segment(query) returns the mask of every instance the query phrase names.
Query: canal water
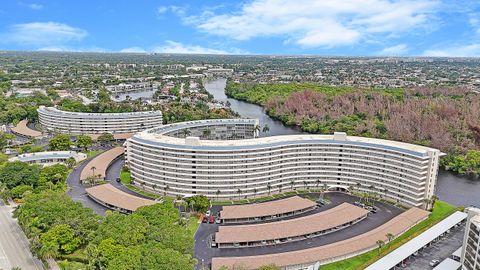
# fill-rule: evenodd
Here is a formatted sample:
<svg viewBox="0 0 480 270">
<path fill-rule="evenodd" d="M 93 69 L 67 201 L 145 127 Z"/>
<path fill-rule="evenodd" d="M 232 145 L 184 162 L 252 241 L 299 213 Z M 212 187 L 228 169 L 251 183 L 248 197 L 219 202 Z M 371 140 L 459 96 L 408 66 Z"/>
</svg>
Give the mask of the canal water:
<svg viewBox="0 0 480 270">
<path fill-rule="evenodd" d="M 299 128 L 284 126 L 282 122 L 273 119 L 269 117 L 261 106 L 238 100 L 227 97 L 224 92 L 226 84 L 226 79 L 216 79 L 205 82 L 205 88 L 209 93 L 213 95 L 216 100 L 225 102 L 228 101 L 231 105 L 231 109 L 237 112 L 244 118 L 250 118 L 259 119 L 261 127 L 267 124 L 270 130 L 265 134 L 261 134 L 261 136 L 268 136 L 292 134 L 298 134 L 303 132 Z M 447 171 L 440 170 L 438 178 L 437 194 L 441 200 L 443 200 L 455 205 L 472 206 L 470 205 L 480 206 L 480 179 L 473 177 L 463 176 Z"/>
</svg>

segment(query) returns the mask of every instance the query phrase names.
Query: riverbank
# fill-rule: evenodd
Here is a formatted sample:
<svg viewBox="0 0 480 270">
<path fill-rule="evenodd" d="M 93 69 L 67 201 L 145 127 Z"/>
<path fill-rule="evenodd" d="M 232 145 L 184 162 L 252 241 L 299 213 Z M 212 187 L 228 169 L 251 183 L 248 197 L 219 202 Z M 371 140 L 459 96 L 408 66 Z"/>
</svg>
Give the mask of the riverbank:
<svg viewBox="0 0 480 270">
<path fill-rule="evenodd" d="M 261 125 L 268 124 L 271 130 L 266 134 L 262 134 L 262 136 L 268 136 L 294 134 L 304 133 L 297 127 L 285 126 L 282 122 L 271 118 L 261 106 L 243 101 L 227 97 L 225 93 L 226 79 L 218 79 L 205 82 L 205 89 L 217 100 L 231 103 L 231 108 L 245 118 L 252 118 L 259 119 Z M 476 178 L 463 175 L 459 175 L 448 171 L 440 170 L 437 185 L 437 194 L 440 199 L 454 205 L 462 205 L 466 206 L 475 205 L 480 206 L 480 182 Z"/>
</svg>

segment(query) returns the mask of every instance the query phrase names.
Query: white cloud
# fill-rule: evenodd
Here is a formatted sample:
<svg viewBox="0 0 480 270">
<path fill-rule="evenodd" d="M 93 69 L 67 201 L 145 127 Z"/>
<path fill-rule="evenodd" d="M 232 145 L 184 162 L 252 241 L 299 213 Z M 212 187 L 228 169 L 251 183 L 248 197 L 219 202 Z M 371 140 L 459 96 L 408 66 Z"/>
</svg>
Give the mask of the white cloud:
<svg viewBox="0 0 480 270">
<path fill-rule="evenodd" d="M 74 41 L 80 41 L 88 35 L 88 32 L 82 29 L 73 27 L 62 23 L 54 22 L 31 22 L 33 23 L 16 24 L 9 27 L 7 32 L 0 34 L 0 42 L 9 43 L 13 43 L 30 46 L 57 46 Z"/>
<path fill-rule="evenodd" d="M 170 9 L 166 6 L 162 6 L 157 8 L 157 13 L 159 14 L 163 14 L 165 13 Z"/>
<path fill-rule="evenodd" d="M 397 45 L 385 48 L 379 52 L 380 55 L 395 56 L 397 56 L 405 54 L 409 50 L 407 45 L 405 44 L 399 44 Z"/>
<path fill-rule="evenodd" d="M 186 12 L 187 7 L 185 6 L 180 6 L 171 5 L 167 6 L 161 6 L 156 9 L 157 14 L 162 15 L 168 12 L 172 12 L 174 14 L 178 16 L 184 16 Z"/>
<path fill-rule="evenodd" d="M 231 51 L 228 51 L 203 47 L 195 45 L 186 45 L 179 42 L 171 41 L 166 41 L 166 44 L 162 46 L 158 46 L 153 49 L 152 52 L 161 53 L 167 53 L 190 54 L 238 54 L 243 53 L 235 48 Z"/>
<path fill-rule="evenodd" d="M 480 57 L 480 43 L 475 44 L 461 45 L 449 47 L 441 49 L 432 49 L 424 51 L 423 55 L 425 56 L 444 57 Z"/>
<path fill-rule="evenodd" d="M 395 35 L 426 27 L 434 17 L 433 13 L 440 4 L 438 0 L 302 0 L 293 1 L 287 0 L 255 0 L 242 5 L 240 11 L 234 13 L 214 14 L 210 11 L 204 13 L 198 16 L 183 16 L 184 23 L 194 25 L 201 31 L 219 36 L 223 36 L 238 40 L 246 40 L 258 37 L 280 37 L 303 46 L 313 47 L 318 46 L 324 46 L 328 47 L 352 44 L 376 35 Z"/>
<path fill-rule="evenodd" d="M 146 50 L 140 47 L 128 47 L 130 48 L 125 48 L 119 51 L 122 53 L 146 53 Z"/>
<path fill-rule="evenodd" d="M 39 4 L 31 3 L 33 4 L 28 4 L 27 6 L 32 9 L 35 10 L 39 10 L 43 9 L 43 5 Z"/>
</svg>

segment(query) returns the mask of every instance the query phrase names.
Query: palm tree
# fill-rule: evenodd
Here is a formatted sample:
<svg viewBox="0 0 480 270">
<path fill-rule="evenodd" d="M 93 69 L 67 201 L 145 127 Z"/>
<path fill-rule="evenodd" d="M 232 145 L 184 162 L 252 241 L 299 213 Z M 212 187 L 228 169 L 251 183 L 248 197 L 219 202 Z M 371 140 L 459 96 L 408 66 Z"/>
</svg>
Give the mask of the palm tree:
<svg viewBox="0 0 480 270">
<path fill-rule="evenodd" d="M 292 180 L 290 181 L 291 187 L 292 192 L 294 189 L 295 182 Z"/>
<path fill-rule="evenodd" d="M 270 196 L 271 188 L 272 188 L 270 183 L 267 184 L 268 193 Z"/>
<path fill-rule="evenodd" d="M 254 194 L 254 200 L 256 198 L 256 194 L 258 190 L 256 189 L 258 188 L 254 188 L 253 190 Z"/>
<path fill-rule="evenodd" d="M 389 243 L 394 239 L 394 235 L 393 234 L 389 232 L 389 233 L 386 234 L 387 240 L 388 238 L 388 243 Z"/>
<path fill-rule="evenodd" d="M 267 133 L 270 129 L 268 125 L 269 124 L 265 124 L 263 127 L 262 131 L 263 133 Z"/>
<path fill-rule="evenodd" d="M 307 184 L 308 184 L 306 180 L 303 181 L 304 186 L 304 190 L 307 190 Z"/>
<path fill-rule="evenodd" d="M 237 189 L 238 198 L 240 201 L 240 197 L 242 192 L 240 188 Z"/>
<path fill-rule="evenodd" d="M 283 184 L 281 183 L 278 185 L 279 189 L 279 193 L 283 192 L 282 191 Z"/>
<path fill-rule="evenodd" d="M 145 189 L 145 185 L 146 183 L 142 181 L 141 184 L 143 191 Z"/>
<path fill-rule="evenodd" d="M 91 168 L 93 178 L 95 176 L 95 172 L 96 168 L 97 167 L 93 166 Z"/>
<path fill-rule="evenodd" d="M 376 243 L 378 247 L 378 253 L 380 256 L 380 250 L 385 244 L 386 243 L 382 240 L 377 240 Z"/>
<path fill-rule="evenodd" d="M 431 199 L 429 198 L 424 198 L 423 201 L 425 204 L 425 210 L 428 210 L 429 206 L 431 202 Z"/>
<path fill-rule="evenodd" d="M 203 137 L 207 139 L 209 138 L 211 134 L 211 130 L 209 128 L 205 128 L 202 133 L 203 133 Z"/>
<path fill-rule="evenodd" d="M 259 134 L 261 129 L 260 125 L 255 125 L 254 129 L 255 137 L 258 137 L 258 133 Z"/>
<path fill-rule="evenodd" d="M 157 187 L 158 187 L 157 184 L 153 184 L 152 187 L 155 192 Z"/>
<path fill-rule="evenodd" d="M 318 178 L 316 181 L 316 184 L 317 190 L 321 182 Z"/>
<path fill-rule="evenodd" d="M 187 128 L 186 128 L 182 130 L 182 133 L 185 138 L 191 135 L 191 131 Z"/>
<path fill-rule="evenodd" d="M 166 196 L 168 189 L 169 191 L 169 187 L 167 184 L 164 189 L 164 196 Z"/>
<path fill-rule="evenodd" d="M 219 196 L 221 192 L 218 188 L 216 191 L 217 202 L 219 200 Z"/>
</svg>

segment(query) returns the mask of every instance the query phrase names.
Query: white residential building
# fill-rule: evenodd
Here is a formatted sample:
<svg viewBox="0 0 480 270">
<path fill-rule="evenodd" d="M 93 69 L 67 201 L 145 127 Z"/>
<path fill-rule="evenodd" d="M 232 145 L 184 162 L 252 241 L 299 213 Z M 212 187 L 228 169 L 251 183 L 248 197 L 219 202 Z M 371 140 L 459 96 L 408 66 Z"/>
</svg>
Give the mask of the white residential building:
<svg viewBox="0 0 480 270">
<path fill-rule="evenodd" d="M 363 192 L 374 192 L 387 199 L 399 202 L 409 206 L 422 206 L 425 199 L 433 196 L 436 184 L 440 151 L 433 148 L 386 140 L 348 136 L 344 133 L 336 133 L 332 135 L 290 135 L 256 138 L 258 121 L 253 119 L 221 119 L 219 120 L 206 120 L 178 123 L 150 129 L 136 134 L 126 142 L 127 163 L 130 167 L 134 183 L 155 192 L 166 192 L 169 196 L 203 194 L 213 199 L 224 200 L 258 197 L 294 189 L 319 188 L 325 187 L 331 190 L 353 190 Z"/>
<path fill-rule="evenodd" d="M 40 106 L 38 110 L 39 122 L 45 130 L 71 134 L 94 134 L 111 133 L 116 134 L 133 133 L 141 131 L 149 128 L 161 126 L 163 122 L 161 111 L 148 111 L 140 112 L 118 113 L 85 113 L 62 111 L 54 107 L 48 107 Z"/>
</svg>

